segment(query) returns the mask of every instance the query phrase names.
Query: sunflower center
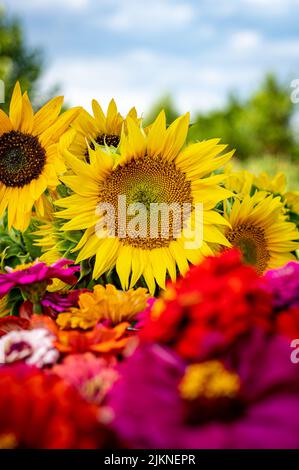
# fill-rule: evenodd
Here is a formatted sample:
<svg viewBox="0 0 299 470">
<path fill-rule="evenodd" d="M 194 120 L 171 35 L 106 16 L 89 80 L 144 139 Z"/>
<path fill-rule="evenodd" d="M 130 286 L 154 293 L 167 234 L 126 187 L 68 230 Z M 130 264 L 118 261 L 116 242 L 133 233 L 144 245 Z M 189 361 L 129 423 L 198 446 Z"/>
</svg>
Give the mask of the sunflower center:
<svg viewBox="0 0 299 470">
<path fill-rule="evenodd" d="M 17 131 L 10 131 L 0 136 L 0 181 L 5 185 L 9 187 L 22 187 L 30 183 L 32 180 L 37 179 L 42 172 L 46 162 L 46 156 L 45 151 L 40 144 L 37 137 Z"/>
<path fill-rule="evenodd" d="M 249 264 L 254 266 L 259 273 L 263 273 L 267 267 L 270 257 L 267 247 L 264 231 L 263 228 L 252 225 L 242 224 L 228 231 L 226 235 L 231 244 L 239 248 L 242 252 L 244 261 Z"/>
<path fill-rule="evenodd" d="M 99 135 L 95 140 L 99 145 L 105 145 L 109 146 L 118 147 L 120 141 L 120 137 L 118 135 L 110 134 L 101 134 L 103 135 Z"/>
<path fill-rule="evenodd" d="M 126 200 L 126 225 L 128 225 L 137 214 L 130 215 L 129 207 L 133 204 L 142 205 L 146 213 L 146 233 L 141 236 L 135 235 L 134 237 L 129 234 L 122 238 L 123 244 L 130 245 L 138 248 L 151 249 L 169 245 L 170 241 L 176 237 L 174 235 L 175 231 L 174 227 L 178 222 L 178 215 L 172 208 L 175 206 L 179 213 L 180 221 L 180 225 L 183 224 L 183 205 L 187 203 L 192 204 L 191 186 L 190 182 L 186 180 L 185 174 L 178 170 L 173 162 L 168 162 L 159 157 L 154 158 L 146 155 L 144 158 L 134 159 L 123 165 L 117 167 L 105 181 L 101 189 L 100 198 L 100 202 L 110 203 L 114 208 L 116 216 L 116 232 L 118 229 L 119 222 L 118 217 L 120 217 L 118 205 L 119 201 L 119 196 L 125 196 Z M 154 238 L 150 232 L 152 220 L 152 205 L 158 206 L 162 204 L 165 208 L 170 208 L 167 219 L 169 236 L 165 237 L 162 215 L 160 212 Z"/>
</svg>

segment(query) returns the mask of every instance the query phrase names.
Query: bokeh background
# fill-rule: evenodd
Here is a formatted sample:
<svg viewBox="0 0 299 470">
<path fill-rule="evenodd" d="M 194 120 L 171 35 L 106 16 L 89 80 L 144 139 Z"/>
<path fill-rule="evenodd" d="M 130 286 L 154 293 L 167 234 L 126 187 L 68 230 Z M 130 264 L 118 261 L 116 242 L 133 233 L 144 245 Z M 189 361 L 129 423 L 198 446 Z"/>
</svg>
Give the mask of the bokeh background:
<svg viewBox="0 0 299 470">
<path fill-rule="evenodd" d="M 192 124 L 189 136 L 191 140 L 219 137 L 236 150 L 235 164 L 258 172 L 264 169 L 271 172 L 282 171 L 287 175 L 290 189 L 298 189 L 299 175 L 299 104 L 291 101 L 293 80 L 299 79 L 299 30 L 298 26 L 299 0 L 154 0 L 0 0 L 0 79 L 5 81 L 7 98 L 16 79 L 20 80 L 23 87 L 28 89 L 37 106 L 56 93 L 63 93 L 66 98 L 66 106 L 81 105 L 90 110 L 91 99 L 95 98 L 105 107 L 113 96 L 123 114 L 134 105 L 149 123 L 163 105 L 166 109 L 169 122 L 181 113 L 191 110 Z"/>
</svg>

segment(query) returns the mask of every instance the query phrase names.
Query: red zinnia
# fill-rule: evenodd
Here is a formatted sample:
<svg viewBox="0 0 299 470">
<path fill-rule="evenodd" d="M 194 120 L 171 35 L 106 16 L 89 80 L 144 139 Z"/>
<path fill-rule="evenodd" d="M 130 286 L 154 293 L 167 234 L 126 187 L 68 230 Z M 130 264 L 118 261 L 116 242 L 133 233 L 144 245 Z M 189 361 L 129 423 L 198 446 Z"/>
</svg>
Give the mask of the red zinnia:
<svg viewBox="0 0 299 470">
<path fill-rule="evenodd" d="M 74 449 L 81 448 L 102 448 L 114 444 L 108 440 L 111 436 L 109 431 L 98 421 L 99 409 L 95 406 L 84 401 L 76 390 L 59 377 L 53 374 L 48 374 L 32 367 L 24 365 L 6 366 L 0 369 L 0 448 L 70 448 Z"/>
<path fill-rule="evenodd" d="M 217 257 L 209 257 L 200 265 L 191 268 L 185 277 L 170 285 L 162 298 L 155 303 L 150 317 L 141 333 L 141 338 L 150 341 L 157 341 L 172 347 L 183 357 L 189 360 L 198 360 L 219 352 L 241 334 L 247 331 L 250 326 L 257 324 L 266 327 L 270 326 L 271 302 L 270 296 L 261 289 L 261 279 L 253 268 L 242 264 L 241 257 L 237 250 L 229 250 Z"/>
</svg>

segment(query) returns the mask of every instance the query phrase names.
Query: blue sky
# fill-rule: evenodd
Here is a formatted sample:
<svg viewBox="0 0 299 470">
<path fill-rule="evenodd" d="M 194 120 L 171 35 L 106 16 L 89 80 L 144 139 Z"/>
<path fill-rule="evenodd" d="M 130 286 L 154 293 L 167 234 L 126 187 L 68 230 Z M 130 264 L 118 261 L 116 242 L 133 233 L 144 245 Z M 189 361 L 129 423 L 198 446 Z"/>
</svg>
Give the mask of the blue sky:
<svg viewBox="0 0 299 470">
<path fill-rule="evenodd" d="M 91 100 L 95 96 L 105 107 L 113 95 L 123 113 L 135 104 L 140 113 L 144 113 L 157 98 L 166 93 L 173 94 L 180 112 L 211 109 L 222 105 L 229 91 L 233 90 L 245 97 L 252 89 L 257 87 L 266 71 L 274 71 L 288 82 L 299 77 L 299 0 L 6 0 L 0 1 L 9 12 L 18 14 L 23 21 L 28 43 L 44 48 L 46 55 L 46 69 L 41 86 L 45 89 L 58 82 L 69 104 L 81 104 L 89 109 Z"/>
</svg>

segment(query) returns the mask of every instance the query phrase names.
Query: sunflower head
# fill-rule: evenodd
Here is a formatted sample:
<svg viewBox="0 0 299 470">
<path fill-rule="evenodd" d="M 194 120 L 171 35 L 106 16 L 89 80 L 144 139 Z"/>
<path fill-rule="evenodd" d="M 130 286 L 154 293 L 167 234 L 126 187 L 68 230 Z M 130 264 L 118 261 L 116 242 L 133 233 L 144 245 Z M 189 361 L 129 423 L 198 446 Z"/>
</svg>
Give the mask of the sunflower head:
<svg viewBox="0 0 299 470">
<path fill-rule="evenodd" d="M 98 145 L 106 148 L 115 149 L 119 146 L 122 133 L 127 131 L 127 117 L 129 117 L 139 124 L 141 120 L 137 116 L 136 108 L 131 109 L 126 117 L 123 117 L 118 111 L 115 101 L 112 99 L 109 104 L 106 115 L 103 111 L 99 103 L 95 100 L 92 101 L 93 116 L 84 110 L 80 114 L 71 127 L 77 132 L 69 150 L 80 159 L 87 158 L 88 160 L 88 149 L 90 146 L 93 150 Z"/>
<path fill-rule="evenodd" d="M 287 221 L 284 212 L 284 207 L 280 197 L 274 197 L 263 192 L 258 191 L 252 196 L 247 195 L 241 200 L 236 198 L 229 211 L 227 208 L 225 216 L 232 227 L 226 229 L 225 235 L 232 245 L 239 248 L 243 255 L 244 260 L 255 267 L 260 274 L 269 269 L 278 267 L 295 258 L 291 252 L 299 248 L 299 233 L 294 224 Z"/>
<path fill-rule="evenodd" d="M 75 108 L 59 116 L 63 100 L 62 96 L 54 98 L 35 114 L 34 113 L 27 93 L 22 94 L 19 82 L 14 89 L 10 104 L 9 117 L 0 109 L 0 219 L 3 215 L 5 210 L 8 209 L 8 226 L 24 231 L 28 227 L 34 206 L 43 215 L 44 211 L 43 200 L 43 194 L 47 188 L 54 188 L 59 184 L 58 177 L 65 169 L 64 163 L 58 153 L 57 144 L 60 137 L 68 128 L 70 124 L 79 113 L 80 108 Z"/>
<path fill-rule="evenodd" d="M 75 175 L 66 176 L 61 180 L 75 193 L 69 197 L 56 201 L 57 206 L 65 209 L 58 212 L 57 217 L 70 220 L 62 226 L 63 231 L 81 229 L 85 231 L 77 247 L 79 251 L 77 262 L 95 256 L 93 278 L 97 278 L 107 271 L 115 267 L 124 290 L 135 285 L 142 276 L 152 293 L 155 289 L 155 282 L 164 289 L 167 274 L 174 280 L 177 274 L 177 270 L 183 274 L 188 270 L 188 262 L 197 263 L 203 255 L 213 253 L 210 244 L 230 245 L 218 227 L 229 223 L 214 209 L 218 203 L 232 193 L 218 185 L 223 181 L 223 175 L 210 175 L 213 171 L 224 165 L 231 157 L 233 152 L 223 154 L 226 145 L 219 145 L 219 140 L 215 139 L 198 143 L 184 147 L 189 124 L 189 114 L 183 115 L 166 128 L 165 113 L 162 111 L 146 134 L 133 118 L 127 117 L 127 133 L 123 135 L 118 153 L 106 151 L 98 147 L 94 150 L 89 148 L 89 162 L 81 161 L 69 151 L 70 145 L 75 136 L 70 133 L 61 140 L 60 149 Z M 203 234 L 195 248 L 186 242 L 193 236 Z M 111 215 L 114 234 L 107 230 L 106 223 Z M 155 212 L 157 208 L 166 210 L 165 218 Z M 109 217 L 99 207 L 109 207 Z M 198 228 L 192 234 L 191 226 Z M 200 205 L 201 211 L 194 210 Z"/>
</svg>

